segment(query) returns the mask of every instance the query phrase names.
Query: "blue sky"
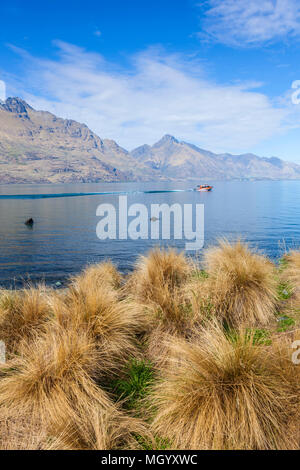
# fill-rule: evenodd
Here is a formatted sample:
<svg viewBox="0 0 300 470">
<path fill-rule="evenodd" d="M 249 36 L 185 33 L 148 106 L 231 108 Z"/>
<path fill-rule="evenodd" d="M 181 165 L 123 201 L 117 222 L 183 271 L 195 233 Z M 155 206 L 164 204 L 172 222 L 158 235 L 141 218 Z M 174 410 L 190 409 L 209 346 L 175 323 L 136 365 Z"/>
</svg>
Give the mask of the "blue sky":
<svg viewBox="0 0 300 470">
<path fill-rule="evenodd" d="M 18 95 L 37 108 L 49 110 L 60 116 L 75 119 L 86 124 L 103 138 L 112 138 L 128 150 L 144 143 L 152 144 L 166 133 L 213 151 L 237 153 L 252 152 L 264 156 L 277 156 L 300 163 L 300 106 L 291 102 L 293 80 L 300 80 L 300 3 L 296 0 L 161 0 L 97 0 L 6 1 L 1 0 L 0 9 L 1 24 L 0 35 L 0 79 L 6 83 L 6 96 Z"/>
</svg>

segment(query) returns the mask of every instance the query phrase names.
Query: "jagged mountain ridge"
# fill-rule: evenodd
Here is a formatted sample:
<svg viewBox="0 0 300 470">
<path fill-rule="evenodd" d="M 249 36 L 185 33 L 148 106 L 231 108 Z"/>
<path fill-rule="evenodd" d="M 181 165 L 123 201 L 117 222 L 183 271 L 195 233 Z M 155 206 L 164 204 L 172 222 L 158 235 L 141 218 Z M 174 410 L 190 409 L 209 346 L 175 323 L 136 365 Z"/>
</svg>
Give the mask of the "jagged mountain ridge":
<svg viewBox="0 0 300 470">
<path fill-rule="evenodd" d="M 72 120 L 62 119 L 46 111 L 36 111 L 21 98 L 9 98 L 4 102 L 0 102 L 0 183 L 49 183 L 115 181 L 145 181 L 169 179 L 173 180 L 194 179 L 198 180 L 209 179 L 258 178 L 285 179 L 300 179 L 300 165 L 289 163 L 274 157 L 264 158 L 251 154 L 233 156 L 229 154 L 215 154 L 188 143 L 179 141 L 170 135 L 166 135 L 154 145 L 143 145 L 130 152 L 119 146 L 115 141 L 100 138 L 85 125 Z"/>
<path fill-rule="evenodd" d="M 4 102 L 0 103 L 0 183 L 37 183 L 121 181 L 145 179 L 153 177 L 152 170 L 134 160 L 131 155 L 114 141 L 100 138 L 85 125 L 72 120 L 61 119 L 48 112 L 42 111 L 36 111 L 24 101 L 18 98 L 9 98 Z"/>
<path fill-rule="evenodd" d="M 132 151 L 131 154 L 139 161 L 162 174 L 175 179 L 181 178 L 192 179 L 206 178 L 215 179 L 255 178 L 286 179 L 296 179 L 300 178 L 300 165 L 293 163 L 286 162 L 278 158 L 274 157 L 269 158 L 259 157 L 253 154 L 234 155 L 228 154 L 215 154 L 209 151 L 201 149 L 191 144 L 179 141 L 170 135 L 165 135 L 161 140 L 152 146 L 144 145 Z"/>
</svg>

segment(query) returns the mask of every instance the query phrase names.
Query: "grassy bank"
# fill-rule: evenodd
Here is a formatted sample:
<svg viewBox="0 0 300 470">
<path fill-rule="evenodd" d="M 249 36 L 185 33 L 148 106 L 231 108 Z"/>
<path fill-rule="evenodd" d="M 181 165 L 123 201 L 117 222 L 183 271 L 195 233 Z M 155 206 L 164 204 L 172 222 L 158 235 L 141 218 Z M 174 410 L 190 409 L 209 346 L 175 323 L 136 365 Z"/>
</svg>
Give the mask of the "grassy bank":
<svg viewBox="0 0 300 470">
<path fill-rule="evenodd" d="M 87 267 L 82 273 L 70 280 L 68 288 L 62 291 L 50 290 L 42 286 L 18 291 L 0 291 L 0 338 L 6 345 L 6 363 L 0 365 L 0 449 L 298 449 L 300 445 L 298 426 L 300 409 L 300 366 L 292 362 L 292 342 L 300 338 L 300 252 L 289 252 L 277 267 L 265 257 L 251 251 L 245 244 L 221 242 L 218 246 L 207 251 L 201 266 L 193 263 L 183 255 L 172 250 L 163 251 L 155 250 L 138 260 L 134 272 L 124 278 L 110 262 Z"/>
</svg>

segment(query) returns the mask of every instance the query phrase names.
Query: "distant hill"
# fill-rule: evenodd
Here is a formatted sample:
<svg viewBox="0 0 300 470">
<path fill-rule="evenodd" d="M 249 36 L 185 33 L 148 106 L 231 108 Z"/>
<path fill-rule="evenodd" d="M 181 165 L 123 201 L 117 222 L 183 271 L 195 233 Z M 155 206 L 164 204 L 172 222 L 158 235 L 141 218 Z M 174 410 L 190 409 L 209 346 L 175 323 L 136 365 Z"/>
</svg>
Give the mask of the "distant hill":
<svg viewBox="0 0 300 470">
<path fill-rule="evenodd" d="M 114 141 L 100 138 L 85 125 L 72 120 L 62 119 L 48 112 L 35 110 L 28 104 L 19 98 L 9 98 L 4 102 L 0 102 L 0 183 L 52 183 L 114 181 L 129 181 L 176 180 L 193 179 L 198 180 L 259 178 L 266 179 L 300 179 L 300 165 L 286 162 L 277 158 L 262 158 L 252 154 L 236 155 L 212 153 L 185 142 L 181 142 L 167 134 L 158 142 L 152 146 L 144 145 L 130 152 L 121 147 Z"/>
<path fill-rule="evenodd" d="M 201 149 L 191 144 L 185 142 L 181 142 L 169 135 L 165 135 L 161 140 L 152 146 L 144 145 L 132 151 L 131 154 L 137 161 L 144 164 L 161 175 L 174 179 L 243 179 L 247 178 L 278 179 L 296 179 L 300 178 L 300 165 L 293 163 L 286 162 L 278 158 L 265 158 L 259 157 L 253 154 L 233 155 L 229 154 L 215 154 L 206 150 Z"/>
</svg>

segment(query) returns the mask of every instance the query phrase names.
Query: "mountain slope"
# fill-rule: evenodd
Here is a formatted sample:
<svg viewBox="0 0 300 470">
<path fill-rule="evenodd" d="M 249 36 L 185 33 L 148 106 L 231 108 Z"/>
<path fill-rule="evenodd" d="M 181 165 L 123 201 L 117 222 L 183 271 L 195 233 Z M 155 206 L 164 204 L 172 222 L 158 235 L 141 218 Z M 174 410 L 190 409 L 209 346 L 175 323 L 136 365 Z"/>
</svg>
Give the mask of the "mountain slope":
<svg viewBox="0 0 300 470">
<path fill-rule="evenodd" d="M 0 103 L 0 183 L 8 183 L 37 182 L 41 183 L 56 182 L 85 182 L 108 181 L 124 181 L 132 179 L 146 179 L 152 177 L 152 171 L 141 163 L 137 163 L 127 151 L 117 145 L 114 141 L 101 139 L 86 126 L 75 121 L 61 119 L 48 112 L 36 111 L 24 101 L 18 98 L 9 98 L 4 102 Z"/>
<path fill-rule="evenodd" d="M 199 180 L 208 179 L 260 178 L 279 179 L 300 179 L 300 165 L 286 162 L 277 158 L 262 158 L 252 154 L 238 155 L 216 154 L 187 143 L 179 141 L 167 134 L 155 145 L 144 145 L 130 152 L 122 148 L 114 141 L 100 138 L 85 125 L 72 120 L 61 119 L 48 112 L 35 110 L 24 101 L 18 98 L 9 98 L 4 102 L 0 102 L 0 183 L 49 183 L 115 181 L 137 181 L 193 179 Z"/>
<path fill-rule="evenodd" d="M 286 162 L 275 157 L 269 158 L 262 158 L 252 154 L 237 155 L 223 154 L 216 154 L 199 148 L 191 144 L 185 142 L 181 142 L 169 135 L 165 135 L 161 140 L 152 146 L 144 145 L 132 151 L 131 154 L 137 161 L 146 165 L 163 176 L 176 179 L 201 179 L 205 178 L 216 179 L 255 178 L 286 179 L 296 179 L 300 178 L 300 165 L 293 163 Z"/>
</svg>

